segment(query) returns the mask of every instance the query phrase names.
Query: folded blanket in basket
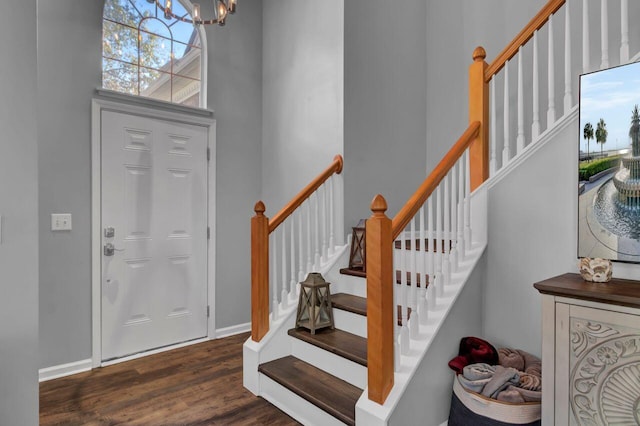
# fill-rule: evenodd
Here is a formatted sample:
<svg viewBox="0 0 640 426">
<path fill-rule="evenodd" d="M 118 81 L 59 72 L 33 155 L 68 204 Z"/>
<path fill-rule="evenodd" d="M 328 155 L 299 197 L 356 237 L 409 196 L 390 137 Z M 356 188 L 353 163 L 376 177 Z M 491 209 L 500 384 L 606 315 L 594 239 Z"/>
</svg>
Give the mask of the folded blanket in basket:
<svg viewBox="0 0 640 426">
<path fill-rule="evenodd" d="M 498 394 L 496 399 L 501 401 L 513 403 L 536 402 L 541 402 L 541 397 L 542 393 L 539 391 L 533 391 L 510 385 L 506 389 L 502 391 Z"/>
<path fill-rule="evenodd" d="M 541 359 L 523 350 L 505 348 L 501 348 L 498 350 L 499 364 L 505 367 L 512 367 L 519 371 L 525 372 L 525 373 L 541 377 Z"/>
<path fill-rule="evenodd" d="M 519 372 L 513 368 L 507 368 L 500 366 L 492 366 L 485 363 L 479 363 L 465 366 L 462 374 L 459 378 L 461 385 L 467 389 L 481 394 L 488 397 L 496 399 L 499 393 L 511 385 L 517 385 L 519 382 Z"/>
<path fill-rule="evenodd" d="M 486 363 L 492 365 L 498 364 L 499 359 L 497 350 L 488 342 L 482 339 L 475 337 L 465 337 L 461 339 L 459 349 L 458 356 L 450 360 L 448 364 L 450 368 L 459 374 L 462 374 L 464 367 L 470 364 L 481 363 Z"/>
</svg>

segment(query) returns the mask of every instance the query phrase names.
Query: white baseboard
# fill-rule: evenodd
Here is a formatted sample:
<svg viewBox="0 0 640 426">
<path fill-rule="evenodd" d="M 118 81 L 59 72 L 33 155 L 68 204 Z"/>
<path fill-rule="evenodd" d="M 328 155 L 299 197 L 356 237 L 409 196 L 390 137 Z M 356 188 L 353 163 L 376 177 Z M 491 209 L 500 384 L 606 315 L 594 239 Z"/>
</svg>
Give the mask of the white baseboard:
<svg viewBox="0 0 640 426">
<path fill-rule="evenodd" d="M 227 337 L 238 334 L 246 332 L 251 330 L 251 324 L 249 321 L 248 323 L 240 324 L 228 327 L 220 328 L 221 329 L 216 329 L 215 336 L 216 339 Z"/>
<path fill-rule="evenodd" d="M 86 359 L 74 362 L 40 369 L 39 372 L 39 382 L 41 382 L 63 377 L 83 372 L 90 371 L 92 368 L 92 359 Z"/>
</svg>

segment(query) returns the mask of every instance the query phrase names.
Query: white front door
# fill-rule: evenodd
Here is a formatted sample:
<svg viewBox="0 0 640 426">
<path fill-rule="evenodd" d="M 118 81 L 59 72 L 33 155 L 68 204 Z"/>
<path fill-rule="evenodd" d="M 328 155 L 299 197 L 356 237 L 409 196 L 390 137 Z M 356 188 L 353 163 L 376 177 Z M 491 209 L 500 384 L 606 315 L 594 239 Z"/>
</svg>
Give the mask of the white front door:
<svg viewBox="0 0 640 426">
<path fill-rule="evenodd" d="M 103 110 L 101 114 L 101 199 L 102 235 L 102 360 L 107 360 L 207 336 L 207 128 L 141 116 Z"/>
</svg>

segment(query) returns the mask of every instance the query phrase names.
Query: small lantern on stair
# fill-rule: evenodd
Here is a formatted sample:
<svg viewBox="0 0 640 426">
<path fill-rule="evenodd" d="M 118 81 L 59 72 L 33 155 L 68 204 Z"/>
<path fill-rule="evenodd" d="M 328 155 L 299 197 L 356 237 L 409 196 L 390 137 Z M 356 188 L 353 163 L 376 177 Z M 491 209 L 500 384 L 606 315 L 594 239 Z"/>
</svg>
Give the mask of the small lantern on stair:
<svg viewBox="0 0 640 426">
<path fill-rule="evenodd" d="M 296 320 L 296 327 L 303 327 L 309 329 L 313 335 L 317 329 L 327 327 L 334 328 L 334 323 L 330 291 L 329 287 L 330 283 L 326 282 L 320 273 L 313 272 L 308 274 L 307 278 L 301 282 Z"/>
<path fill-rule="evenodd" d="M 360 270 L 366 273 L 366 258 L 365 254 L 366 234 L 366 219 L 360 219 L 356 227 L 352 227 L 352 231 L 351 248 L 349 262 L 349 269 L 354 270 Z"/>
</svg>

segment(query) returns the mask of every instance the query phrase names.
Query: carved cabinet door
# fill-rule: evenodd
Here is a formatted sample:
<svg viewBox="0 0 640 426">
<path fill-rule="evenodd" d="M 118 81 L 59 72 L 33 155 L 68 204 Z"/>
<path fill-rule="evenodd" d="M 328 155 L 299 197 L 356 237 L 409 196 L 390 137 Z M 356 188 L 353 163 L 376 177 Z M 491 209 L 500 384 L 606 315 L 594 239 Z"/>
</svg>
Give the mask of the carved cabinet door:
<svg viewBox="0 0 640 426">
<path fill-rule="evenodd" d="M 561 303 L 556 303 L 555 398 L 555 425 L 640 425 L 640 315 L 612 311 L 610 305 L 603 305 L 607 310 Z"/>
</svg>

